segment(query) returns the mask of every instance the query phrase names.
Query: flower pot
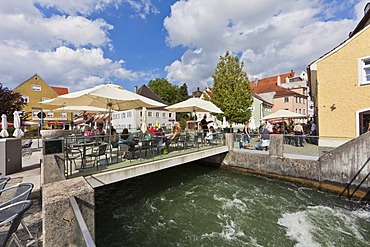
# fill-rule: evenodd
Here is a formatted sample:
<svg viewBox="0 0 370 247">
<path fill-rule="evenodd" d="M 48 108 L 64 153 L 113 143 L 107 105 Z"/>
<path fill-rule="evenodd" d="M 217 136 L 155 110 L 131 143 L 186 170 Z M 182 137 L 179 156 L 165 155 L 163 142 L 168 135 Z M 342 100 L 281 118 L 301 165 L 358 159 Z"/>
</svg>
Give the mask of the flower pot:
<svg viewBox="0 0 370 247">
<path fill-rule="evenodd" d="M 60 129 L 52 129 L 50 130 L 40 130 L 40 132 L 41 136 L 45 139 L 56 139 L 63 135 L 64 130 Z"/>
</svg>

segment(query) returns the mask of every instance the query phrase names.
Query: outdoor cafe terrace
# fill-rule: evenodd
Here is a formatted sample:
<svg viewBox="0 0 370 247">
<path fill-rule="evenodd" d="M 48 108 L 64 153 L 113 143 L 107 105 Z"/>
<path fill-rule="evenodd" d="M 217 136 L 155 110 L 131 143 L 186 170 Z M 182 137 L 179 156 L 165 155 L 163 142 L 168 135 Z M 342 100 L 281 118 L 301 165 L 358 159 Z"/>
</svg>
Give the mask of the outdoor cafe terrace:
<svg viewBox="0 0 370 247">
<path fill-rule="evenodd" d="M 63 171 L 66 178 L 72 178 L 80 176 L 85 176 L 113 170 L 137 165 L 148 162 L 157 161 L 195 152 L 202 151 L 225 145 L 224 133 L 220 132 L 215 132 L 211 141 L 204 140 L 203 133 L 192 131 L 182 131 L 179 138 L 169 144 L 167 152 L 166 150 L 163 138 L 167 138 L 171 135 L 169 133 L 164 137 L 159 137 L 154 134 L 146 133 L 130 133 L 130 137 L 134 144 L 130 147 L 128 144 L 121 141 L 117 145 L 111 144 L 112 136 L 92 136 L 88 137 L 73 133 L 69 131 L 64 131 L 63 143 L 64 147 L 64 153 L 56 158 L 60 170 Z M 335 148 L 333 147 L 322 147 L 312 144 L 312 136 L 304 136 L 304 147 L 296 147 L 294 144 L 294 135 L 284 135 L 284 155 L 300 155 L 311 156 L 316 159 L 323 154 Z M 259 152 L 268 154 L 268 151 L 256 150 L 255 145 L 260 141 L 258 135 L 251 135 L 251 145 L 240 147 L 240 137 L 241 133 L 234 133 L 234 149 L 243 150 L 250 152 Z"/>
</svg>

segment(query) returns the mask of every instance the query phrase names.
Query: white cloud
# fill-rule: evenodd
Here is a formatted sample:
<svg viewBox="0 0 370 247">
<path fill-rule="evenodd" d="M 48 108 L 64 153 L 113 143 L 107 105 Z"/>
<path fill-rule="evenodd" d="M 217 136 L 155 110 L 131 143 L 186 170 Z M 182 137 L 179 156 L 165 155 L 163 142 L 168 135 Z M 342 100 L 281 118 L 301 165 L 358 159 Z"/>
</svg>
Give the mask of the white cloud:
<svg viewBox="0 0 370 247">
<path fill-rule="evenodd" d="M 177 2 L 171 6 L 171 15 L 164 20 L 164 27 L 168 30 L 167 43 L 171 46 L 184 46 L 188 48 L 180 60 L 175 61 L 165 68 L 171 81 L 182 83 L 186 82 L 190 89 L 195 89 L 199 83 L 212 85 L 210 78 L 216 66 L 219 56 L 224 54 L 228 50 L 240 55 L 246 62 L 245 67 L 248 74 L 252 77 L 270 76 L 275 74 L 288 72 L 293 68 L 298 74 L 311 62 L 332 49 L 348 37 L 348 33 L 353 29 L 363 15 L 362 9 L 360 14 L 358 8 L 363 8 L 366 1 L 352 1 L 346 2 L 314 0 L 281 1 L 275 0 L 190 0 Z M 353 8 L 353 3 L 357 3 L 356 8 L 352 11 L 353 15 L 352 19 L 340 17 L 340 12 L 347 8 Z M 193 51 L 202 49 L 202 54 L 197 54 Z"/>
<path fill-rule="evenodd" d="M 81 15 L 74 15 L 78 13 L 89 14 L 110 4 L 114 5 L 119 4 L 122 0 L 106 0 L 92 1 L 88 0 L 74 1 L 54 1 L 50 0 L 30 1 L 22 1 L 2 0 L 0 4 L 0 52 L 3 58 L 0 62 L 0 82 L 12 88 L 37 73 L 50 84 L 69 87 L 73 90 L 96 84 L 109 80 L 119 79 L 136 80 L 141 73 L 136 72 L 125 69 L 123 61 L 115 61 L 106 58 L 102 48 L 113 50 L 113 45 L 108 33 L 114 28 L 103 19 L 89 19 Z M 42 6 L 46 8 L 54 8 L 71 15 L 59 15 L 55 12 L 47 16 L 36 6 Z"/>
<path fill-rule="evenodd" d="M 136 79 L 137 73 L 122 68 L 122 61 L 116 62 L 103 57 L 103 51 L 98 48 L 89 49 L 83 48 L 74 50 L 64 46 L 58 48 L 54 51 L 43 52 L 15 47 L 13 48 L 8 46 L 0 45 L 0 53 L 6 59 L 2 59 L 0 69 L 0 81 L 5 82 L 12 79 L 15 83 L 6 83 L 7 86 L 12 85 L 13 87 L 24 81 L 36 73 L 37 73 L 52 86 L 70 86 L 75 90 L 80 89 L 99 84 L 103 82 L 108 82 L 107 79 L 113 76 L 117 78 Z M 22 70 L 22 74 L 17 72 Z M 15 67 L 20 69 L 13 69 Z"/>
</svg>

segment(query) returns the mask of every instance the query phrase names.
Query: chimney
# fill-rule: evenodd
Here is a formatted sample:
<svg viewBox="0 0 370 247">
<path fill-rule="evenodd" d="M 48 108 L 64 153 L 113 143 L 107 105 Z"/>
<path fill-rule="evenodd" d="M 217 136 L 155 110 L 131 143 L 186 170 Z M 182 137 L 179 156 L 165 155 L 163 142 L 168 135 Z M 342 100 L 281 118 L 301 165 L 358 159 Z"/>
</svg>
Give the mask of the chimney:
<svg viewBox="0 0 370 247">
<path fill-rule="evenodd" d="M 365 16 L 370 9 L 370 2 L 368 2 L 365 7 L 364 10 L 364 14 Z"/>
<path fill-rule="evenodd" d="M 200 89 L 201 88 L 197 87 L 197 91 L 200 91 Z"/>
<path fill-rule="evenodd" d="M 281 78 L 279 74 L 277 77 L 277 85 L 280 86 L 281 84 Z"/>
<path fill-rule="evenodd" d="M 135 85 L 134 90 L 134 91 L 137 95 L 138 91 L 138 87 L 139 86 Z"/>
<path fill-rule="evenodd" d="M 294 77 L 295 75 L 295 74 L 294 70 L 291 70 L 290 75 L 290 77 Z"/>
</svg>

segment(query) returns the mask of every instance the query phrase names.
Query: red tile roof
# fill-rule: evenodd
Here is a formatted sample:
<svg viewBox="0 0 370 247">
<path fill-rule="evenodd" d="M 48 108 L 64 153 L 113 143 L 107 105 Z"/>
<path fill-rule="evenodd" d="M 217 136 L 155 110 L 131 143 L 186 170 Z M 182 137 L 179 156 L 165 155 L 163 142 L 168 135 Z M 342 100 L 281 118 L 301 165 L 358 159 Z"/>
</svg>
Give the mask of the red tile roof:
<svg viewBox="0 0 370 247">
<path fill-rule="evenodd" d="M 62 95 L 67 94 L 69 93 L 68 88 L 59 87 L 51 86 L 51 87 L 58 95 Z"/>
<path fill-rule="evenodd" d="M 258 81 L 254 81 L 250 83 L 254 93 L 259 94 L 263 93 L 274 92 L 276 93 L 274 97 L 281 97 L 293 95 L 298 94 L 282 87 L 277 85 L 277 81 L 278 75 L 275 76 L 267 77 L 268 78 L 259 79 Z M 294 77 L 295 73 L 293 70 L 291 72 L 279 75 L 280 77 L 280 81 L 281 83 L 285 83 L 286 78 L 289 78 Z"/>
</svg>

